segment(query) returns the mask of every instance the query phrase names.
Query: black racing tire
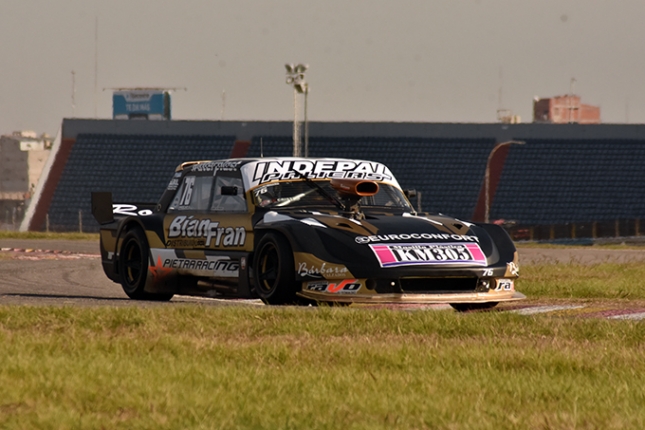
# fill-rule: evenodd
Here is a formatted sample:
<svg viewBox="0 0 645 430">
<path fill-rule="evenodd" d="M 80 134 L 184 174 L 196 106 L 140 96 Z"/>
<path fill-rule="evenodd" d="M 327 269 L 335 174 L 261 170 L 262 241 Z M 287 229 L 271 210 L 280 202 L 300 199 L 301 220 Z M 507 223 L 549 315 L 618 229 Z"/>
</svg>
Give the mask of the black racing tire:
<svg viewBox="0 0 645 430">
<path fill-rule="evenodd" d="M 450 304 L 456 311 L 461 312 L 488 310 L 493 308 L 498 305 L 498 302 L 487 302 L 485 303 L 454 303 Z"/>
<path fill-rule="evenodd" d="M 140 228 L 136 227 L 126 233 L 119 254 L 119 275 L 122 287 L 126 295 L 132 299 L 137 300 L 168 301 L 173 297 L 173 294 L 164 293 L 162 294 L 155 294 L 144 291 L 148 275 L 149 247 L 147 240 L 143 231 Z"/>
<path fill-rule="evenodd" d="M 293 255 L 290 244 L 282 235 L 275 233 L 267 233 L 260 241 L 255 251 L 253 269 L 254 273 L 255 291 L 260 298 L 265 304 L 278 305 L 299 304 L 299 299 L 296 294 L 300 288 L 295 279 L 295 269 Z"/>
</svg>

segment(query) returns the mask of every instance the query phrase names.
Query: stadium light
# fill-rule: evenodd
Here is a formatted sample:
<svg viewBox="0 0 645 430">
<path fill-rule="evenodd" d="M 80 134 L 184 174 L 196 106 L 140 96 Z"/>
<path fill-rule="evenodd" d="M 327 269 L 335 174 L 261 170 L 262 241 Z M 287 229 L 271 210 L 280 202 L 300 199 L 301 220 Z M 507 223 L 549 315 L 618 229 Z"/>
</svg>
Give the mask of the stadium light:
<svg viewBox="0 0 645 430">
<path fill-rule="evenodd" d="M 485 173 L 485 220 L 484 218 L 485 223 L 489 223 L 490 201 L 490 164 L 494 154 L 498 149 L 504 146 L 515 144 L 523 145 L 526 141 L 518 141 L 512 140 L 510 141 L 502 142 L 495 145 L 489 154 L 487 161 Z"/>
<path fill-rule="evenodd" d="M 298 111 L 297 96 L 299 94 L 305 94 L 305 156 L 308 156 L 308 134 L 307 111 L 307 105 L 308 85 L 305 80 L 305 73 L 309 66 L 305 64 L 299 64 L 287 63 L 285 66 L 287 76 L 286 81 L 287 84 L 293 86 L 294 92 L 294 115 L 293 138 L 293 156 L 295 157 L 300 156 L 300 138 L 299 133 L 297 111 Z"/>
</svg>

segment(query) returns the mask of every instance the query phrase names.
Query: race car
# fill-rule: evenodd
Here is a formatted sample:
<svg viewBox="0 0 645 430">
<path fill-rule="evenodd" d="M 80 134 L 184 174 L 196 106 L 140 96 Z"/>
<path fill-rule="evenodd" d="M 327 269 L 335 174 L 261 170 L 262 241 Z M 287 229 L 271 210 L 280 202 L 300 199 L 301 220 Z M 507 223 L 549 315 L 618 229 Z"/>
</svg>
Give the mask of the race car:
<svg viewBox="0 0 645 430">
<path fill-rule="evenodd" d="M 523 299 L 524 295 L 514 290 L 519 273 L 518 256 L 514 243 L 502 227 L 490 224 L 473 223 L 438 214 L 417 213 L 389 168 L 381 163 L 362 160 L 282 157 L 278 158 L 245 158 L 209 161 L 190 161 L 179 165 L 158 202 L 149 204 L 113 203 L 110 192 L 92 193 L 92 212 L 100 225 L 100 246 L 103 270 L 110 279 L 120 284 L 130 298 L 140 300 L 170 300 L 175 294 L 226 297 L 259 297 L 265 304 L 448 303 L 458 310 L 490 308 L 501 302 Z"/>
</svg>

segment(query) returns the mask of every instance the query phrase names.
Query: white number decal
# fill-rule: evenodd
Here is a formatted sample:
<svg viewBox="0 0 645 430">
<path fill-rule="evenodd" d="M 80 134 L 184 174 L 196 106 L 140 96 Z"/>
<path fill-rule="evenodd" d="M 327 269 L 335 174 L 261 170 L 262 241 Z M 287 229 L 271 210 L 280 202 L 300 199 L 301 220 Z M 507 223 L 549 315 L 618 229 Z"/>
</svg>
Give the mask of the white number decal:
<svg viewBox="0 0 645 430">
<path fill-rule="evenodd" d="M 493 269 L 484 269 L 483 276 L 492 276 L 493 274 Z"/>
<path fill-rule="evenodd" d="M 179 205 L 182 206 L 189 206 L 191 198 L 193 189 L 195 182 L 195 176 L 189 176 L 185 178 L 184 188 L 181 199 Z"/>
<path fill-rule="evenodd" d="M 146 209 L 138 210 L 137 205 L 127 204 L 120 204 L 116 203 L 118 204 L 113 204 L 113 213 L 115 214 L 127 216 L 147 216 L 153 214 L 152 210 Z"/>
</svg>

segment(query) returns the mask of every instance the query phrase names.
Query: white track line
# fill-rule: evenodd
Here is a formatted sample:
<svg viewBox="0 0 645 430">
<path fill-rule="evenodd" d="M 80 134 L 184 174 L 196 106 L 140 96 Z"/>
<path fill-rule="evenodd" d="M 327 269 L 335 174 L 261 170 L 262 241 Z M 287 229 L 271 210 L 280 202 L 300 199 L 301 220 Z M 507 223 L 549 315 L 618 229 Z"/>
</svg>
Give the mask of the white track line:
<svg viewBox="0 0 645 430">
<path fill-rule="evenodd" d="M 608 317 L 609 319 L 628 320 L 640 320 L 645 319 L 645 312 L 640 312 L 636 313 L 626 314 L 620 315 L 616 315 Z"/>
<path fill-rule="evenodd" d="M 264 306 L 264 303 L 259 299 L 241 299 L 219 298 L 199 296 L 175 295 L 176 298 L 181 299 L 187 301 L 207 301 L 224 302 L 232 304 L 246 304 L 253 305 Z"/>
<path fill-rule="evenodd" d="M 526 308 L 515 310 L 509 312 L 516 313 L 522 315 L 529 315 L 545 313 L 558 311 L 584 308 L 586 306 L 580 305 L 557 305 L 553 306 L 541 306 Z"/>
</svg>

